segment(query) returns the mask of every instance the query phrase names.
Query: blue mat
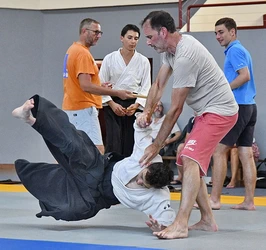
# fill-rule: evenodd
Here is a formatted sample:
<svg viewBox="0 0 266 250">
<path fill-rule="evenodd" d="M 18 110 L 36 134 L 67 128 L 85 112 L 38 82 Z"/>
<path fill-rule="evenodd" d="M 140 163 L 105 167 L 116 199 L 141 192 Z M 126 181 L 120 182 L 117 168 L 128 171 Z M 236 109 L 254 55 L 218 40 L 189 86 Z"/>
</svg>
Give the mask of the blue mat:
<svg viewBox="0 0 266 250">
<path fill-rule="evenodd" d="M 136 247 L 130 246 L 132 247 L 120 246 L 103 245 L 89 244 L 73 243 L 61 242 L 44 241 L 30 240 L 8 239 L 0 238 L 0 249 L 7 250 L 41 250 L 55 250 L 53 249 L 60 250 L 107 250 L 158 250 L 160 249 L 148 248 L 142 248 Z"/>
</svg>

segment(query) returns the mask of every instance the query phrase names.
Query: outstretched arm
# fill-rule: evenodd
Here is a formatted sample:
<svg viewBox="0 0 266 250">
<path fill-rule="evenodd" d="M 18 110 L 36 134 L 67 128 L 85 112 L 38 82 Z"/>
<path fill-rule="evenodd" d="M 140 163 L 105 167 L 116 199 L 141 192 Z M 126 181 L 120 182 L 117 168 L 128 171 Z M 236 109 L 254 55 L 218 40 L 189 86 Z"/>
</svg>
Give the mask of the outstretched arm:
<svg viewBox="0 0 266 250">
<path fill-rule="evenodd" d="M 187 88 L 174 88 L 172 91 L 171 107 L 167 113 L 162 125 L 159 131 L 157 136 L 152 144 L 146 148 L 143 156 L 140 160 L 141 166 L 148 165 L 149 165 L 150 161 L 158 154 L 164 143 L 166 139 L 170 133 L 175 123 L 179 117 L 182 111 L 184 103 L 189 92 L 190 88 L 185 87 Z"/>
<path fill-rule="evenodd" d="M 149 92 L 145 107 L 143 113 L 138 116 L 137 120 L 137 124 L 142 128 L 147 127 L 151 122 L 151 118 L 154 108 L 155 110 L 156 105 L 161 98 L 163 93 L 164 88 L 172 72 L 172 70 L 170 66 L 165 64 L 163 64 L 160 69 L 156 79 L 151 88 Z"/>
<path fill-rule="evenodd" d="M 143 74 L 141 79 L 140 88 L 138 91 L 138 94 L 145 96 L 147 96 L 151 87 L 151 69 L 149 60 L 146 58 L 145 57 L 145 62 L 143 62 L 143 69 L 142 74 Z M 138 97 L 135 102 L 137 104 L 138 104 L 144 108 L 146 103 L 146 100 L 143 98 Z"/>
<path fill-rule="evenodd" d="M 130 91 L 124 90 L 113 90 L 113 89 L 100 86 L 97 85 L 92 83 L 90 74 L 79 74 L 78 78 L 82 90 L 89 93 L 97 95 L 103 95 L 116 96 L 123 100 L 126 99 L 134 98 L 134 97 Z"/>
</svg>

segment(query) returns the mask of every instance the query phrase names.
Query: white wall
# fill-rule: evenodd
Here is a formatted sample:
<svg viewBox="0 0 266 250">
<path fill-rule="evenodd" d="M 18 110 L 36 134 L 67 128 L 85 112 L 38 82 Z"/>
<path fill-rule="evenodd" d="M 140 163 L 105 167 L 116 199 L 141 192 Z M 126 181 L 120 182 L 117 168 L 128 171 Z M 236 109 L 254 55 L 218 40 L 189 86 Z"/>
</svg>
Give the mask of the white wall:
<svg viewBox="0 0 266 250">
<path fill-rule="evenodd" d="M 24 9 L 35 10 L 39 9 L 40 5 L 40 0 L 22 0 L 0 0 L 0 8 L 4 8 L 19 9 Z"/>
<path fill-rule="evenodd" d="M 200 8 L 197 12 L 190 20 L 190 32 L 207 31 L 213 31 L 215 22 L 219 19 L 223 17 L 229 17 L 234 18 L 236 22 L 239 27 L 244 26 L 263 26 L 263 15 L 266 14 L 266 0 L 265 4 L 255 5 L 234 6 L 216 7 L 206 7 Z M 236 0 L 232 1 L 226 0 L 207 0 L 205 4 L 227 3 L 238 2 L 253 2 L 257 0 Z M 182 29 L 182 31 L 187 31 L 187 24 Z"/>
</svg>

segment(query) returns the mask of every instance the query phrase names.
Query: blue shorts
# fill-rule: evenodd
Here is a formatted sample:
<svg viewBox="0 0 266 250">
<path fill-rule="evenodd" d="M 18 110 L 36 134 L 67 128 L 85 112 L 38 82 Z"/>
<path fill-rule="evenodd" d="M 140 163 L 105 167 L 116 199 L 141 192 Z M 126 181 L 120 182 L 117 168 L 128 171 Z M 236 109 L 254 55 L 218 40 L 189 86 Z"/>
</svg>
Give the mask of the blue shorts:
<svg viewBox="0 0 266 250">
<path fill-rule="evenodd" d="M 98 117 L 98 110 L 94 107 L 84 109 L 80 110 L 64 110 L 68 116 L 69 117 L 69 121 L 76 127 L 76 129 L 84 131 L 90 138 L 95 145 L 103 145 L 103 143 L 100 125 Z"/>
</svg>

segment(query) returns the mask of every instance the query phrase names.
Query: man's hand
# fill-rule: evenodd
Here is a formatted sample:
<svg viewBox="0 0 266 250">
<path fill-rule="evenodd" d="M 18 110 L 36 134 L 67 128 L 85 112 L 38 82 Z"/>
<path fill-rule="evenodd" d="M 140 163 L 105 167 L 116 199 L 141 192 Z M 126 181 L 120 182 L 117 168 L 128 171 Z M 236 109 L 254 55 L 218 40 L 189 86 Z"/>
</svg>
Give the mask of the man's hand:
<svg viewBox="0 0 266 250">
<path fill-rule="evenodd" d="M 170 139 L 166 139 L 164 144 L 163 147 L 164 147 L 172 142 L 171 141 Z"/>
<path fill-rule="evenodd" d="M 101 83 L 101 86 L 107 88 L 112 88 L 112 84 L 109 82 L 104 82 L 106 83 Z"/>
<path fill-rule="evenodd" d="M 135 98 L 133 95 L 133 93 L 129 91 L 125 90 L 117 90 L 117 95 L 121 100 L 122 98 L 122 100 Z"/>
<path fill-rule="evenodd" d="M 137 124 L 140 128 L 145 128 L 150 125 L 152 121 L 151 118 L 150 112 L 146 111 L 145 111 L 141 113 L 137 116 L 136 122 Z"/>
<path fill-rule="evenodd" d="M 153 143 L 153 144 L 150 145 L 145 149 L 144 154 L 140 160 L 139 163 L 140 161 L 141 166 L 147 166 L 149 165 L 151 160 L 159 153 L 161 147 Z"/>
<path fill-rule="evenodd" d="M 149 221 L 145 222 L 148 227 L 154 232 L 158 232 L 166 228 L 166 226 L 164 226 L 158 223 L 158 221 L 154 219 L 150 214 L 149 217 Z"/>
<path fill-rule="evenodd" d="M 116 103 L 112 101 L 113 102 L 109 103 L 109 105 L 113 111 L 117 116 L 124 116 L 126 115 L 125 108 L 121 106 L 122 105 Z"/>
<path fill-rule="evenodd" d="M 138 109 L 139 105 L 138 103 L 133 103 L 135 104 L 131 104 L 128 108 L 127 106 L 126 113 L 127 116 L 132 116 L 136 111 Z"/>
</svg>

